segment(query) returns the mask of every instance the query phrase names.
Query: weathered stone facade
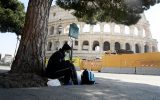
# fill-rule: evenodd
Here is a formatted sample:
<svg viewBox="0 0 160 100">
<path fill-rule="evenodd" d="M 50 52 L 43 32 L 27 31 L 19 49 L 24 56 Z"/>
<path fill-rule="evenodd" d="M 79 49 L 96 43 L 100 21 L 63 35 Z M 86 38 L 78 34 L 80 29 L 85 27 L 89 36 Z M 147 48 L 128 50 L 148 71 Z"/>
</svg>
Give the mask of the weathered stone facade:
<svg viewBox="0 0 160 100">
<path fill-rule="evenodd" d="M 142 14 L 142 18 L 141 19 L 136 25 L 128 26 L 112 23 L 98 23 L 95 25 L 90 25 L 83 22 L 78 22 L 76 18 L 72 15 L 71 16 L 71 11 L 66 11 L 56 6 L 51 7 L 51 8 L 48 27 L 48 32 L 46 54 L 48 58 L 56 49 L 61 48 L 65 41 L 70 41 L 70 38 L 68 37 L 69 29 L 69 25 L 72 23 L 76 23 L 78 26 L 80 30 L 79 37 L 73 43 L 73 56 L 76 56 L 81 57 L 87 59 L 94 59 L 97 57 L 101 57 L 101 56 L 105 51 L 109 50 L 113 51 L 116 49 L 125 49 L 134 51 L 134 53 L 154 52 L 158 51 L 157 46 L 157 40 L 153 39 L 150 30 L 149 26 L 150 27 L 149 23 L 146 19 L 144 14 Z"/>
</svg>

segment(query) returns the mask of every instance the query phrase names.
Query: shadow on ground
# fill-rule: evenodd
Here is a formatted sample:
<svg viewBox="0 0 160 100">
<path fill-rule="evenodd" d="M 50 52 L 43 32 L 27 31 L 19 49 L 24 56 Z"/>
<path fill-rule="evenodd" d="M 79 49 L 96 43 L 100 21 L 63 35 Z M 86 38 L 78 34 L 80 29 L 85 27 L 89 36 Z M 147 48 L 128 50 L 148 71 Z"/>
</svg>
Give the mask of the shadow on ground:
<svg viewBox="0 0 160 100">
<path fill-rule="evenodd" d="M 91 85 L 85 85 L 69 86 L 52 87 L 32 88 L 24 88 L 4 89 L 0 88 L 0 96 L 1 100 L 160 100 L 160 96 L 159 95 L 160 91 L 160 87 L 156 86 L 149 85 L 145 84 L 133 83 L 123 82 L 118 80 L 114 80 L 101 78 L 96 78 L 96 82 L 99 84 Z"/>
</svg>

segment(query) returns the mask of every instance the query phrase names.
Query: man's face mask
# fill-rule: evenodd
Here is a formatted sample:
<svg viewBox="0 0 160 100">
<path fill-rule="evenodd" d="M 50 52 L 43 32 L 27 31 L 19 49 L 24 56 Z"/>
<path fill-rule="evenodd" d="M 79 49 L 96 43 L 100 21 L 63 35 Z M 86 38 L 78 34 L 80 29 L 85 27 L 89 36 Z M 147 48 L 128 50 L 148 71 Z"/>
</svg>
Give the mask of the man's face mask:
<svg viewBox="0 0 160 100">
<path fill-rule="evenodd" d="M 65 59 L 69 59 L 70 57 L 70 51 L 69 50 L 65 52 Z"/>
</svg>

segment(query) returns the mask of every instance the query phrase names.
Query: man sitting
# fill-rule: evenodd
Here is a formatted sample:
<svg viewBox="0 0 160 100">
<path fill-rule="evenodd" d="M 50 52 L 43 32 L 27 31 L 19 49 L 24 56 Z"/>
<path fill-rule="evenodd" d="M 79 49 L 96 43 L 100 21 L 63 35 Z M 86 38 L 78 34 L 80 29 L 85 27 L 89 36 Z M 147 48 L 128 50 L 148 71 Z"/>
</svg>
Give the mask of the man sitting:
<svg viewBox="0 0 160 100">
<path fill-rule="evenodd" d="M 53 53 L 48 62 L 48 64 L 46 70 L 47 77 L 52 79 L 59 78 L 57 79 L 61 78 L 64 80 L 62 80 L 64 85 L 65 85 L 69 84 L 70 78 L 75 86 L 76 85 L 78 84 L 77 74 L 74 66 L 70 61 L 65 61 L 65 52 L 70 53 L 68 52 L 72 49 L 71 48 L 66 42 L 61 49 L 60 49 L 54 53 Z"/>
</svg>

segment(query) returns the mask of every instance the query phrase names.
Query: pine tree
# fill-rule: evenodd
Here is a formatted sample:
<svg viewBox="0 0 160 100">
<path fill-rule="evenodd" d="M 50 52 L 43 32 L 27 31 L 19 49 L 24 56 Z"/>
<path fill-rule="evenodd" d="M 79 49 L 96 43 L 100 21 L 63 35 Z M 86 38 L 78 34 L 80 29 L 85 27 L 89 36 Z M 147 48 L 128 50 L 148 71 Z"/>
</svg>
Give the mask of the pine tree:
<svg viewBox="0 0 160 100">
<path fill-rule="evenodd" d="M 24 25 L 25 15 L 24 9 L 24 5 L 17 0 L 1 0 L 0 3 L 0 32 L 12 32 L 18 34 L 16 35 L 20 35 L 22 33 L 22 29 Z"/>
<path fill-rule="evenodd" d="M 154 4 L 159 3 L 160 0 L 156 1 L 157 0 L 57 0 L 56 3 L 58 5 L 62 8 L 66 9 L 67 10 L 72 10 L 73 8 L 73 15 L 77 17 L 79 21 L 83 21 L 90 24 L 94 24 L 97 22 L 114 22 L 118 24 L 122 24 L 129 25 L 136 24 L 140 18 L 141 18 L 140 13 L 143 13 L 143 11 L 149 9 L 151 5 L 156 5 Z"/>
</svg>

